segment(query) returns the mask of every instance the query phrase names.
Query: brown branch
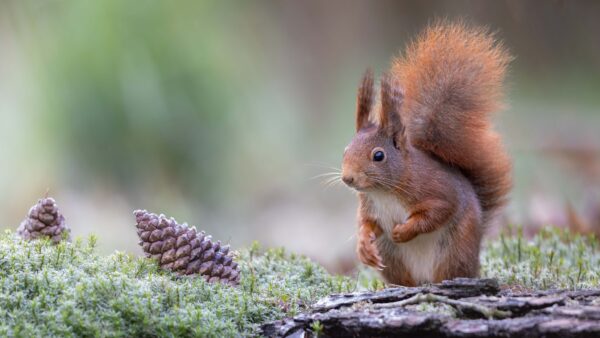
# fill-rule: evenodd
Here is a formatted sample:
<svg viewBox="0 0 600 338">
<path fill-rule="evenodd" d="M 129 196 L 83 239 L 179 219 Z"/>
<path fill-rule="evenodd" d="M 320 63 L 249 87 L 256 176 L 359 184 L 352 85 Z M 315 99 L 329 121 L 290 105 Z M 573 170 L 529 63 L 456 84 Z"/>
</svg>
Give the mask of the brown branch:
<svg viewBox="0 0 600 338">
<path fill-rule="evenodd" d="M 435 302 L 447 304 L 453 306 L 462 311 L 462 310 L 466 309 L 477 312 L 489 319 L 496 318 L 507 318 L 511 316 L 511 311 L 504 311 L 478 304 L 464 301 L 454 300 L 447 297 L 431 294 L 424 294 L 420 293 L 412 297 L 401 301 L 373 305 L 374 308 L 388 308 L 403 307 L 407 305 L 422 303 L 426 302 L 431 303 Z"/>
<path fill-rule="evenodd" d="M 261 328 L 261 335 L 271 337 L 314 336 L 313 328 L 319 326 L 319 337 L 454 337 L 459 338 L 492 336 L 505 337 L 543 336 L 548 337 L 600 337 L 600 289 L 590 290 L 513 291 L 500 289 L 495 281 L 487 279 L 457 279 L 428 286 L 412 288 L 401 287 L 372 292 L 362 292 L 330 296 L 316 303 L 309 312 L 279 321 L 264 324 Z M 432 311 L 417 311 L 406 306 L 420 303 L 440 303 L 449 305 L 458 310 L 456 315 Z"/>
</svg>

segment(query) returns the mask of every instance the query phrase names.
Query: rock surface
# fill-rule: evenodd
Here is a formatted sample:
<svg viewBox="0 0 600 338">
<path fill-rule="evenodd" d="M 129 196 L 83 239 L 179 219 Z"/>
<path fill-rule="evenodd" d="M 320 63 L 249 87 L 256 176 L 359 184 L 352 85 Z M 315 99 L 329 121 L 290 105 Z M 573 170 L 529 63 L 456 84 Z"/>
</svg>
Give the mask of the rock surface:
<svg viewBox="0 0 600 338">
<path fill-rule="evenodd" d="M 517 291 L 509 289 L 501 289 L 494 279 L 472 279 L 460 278 L 428 286 L 411 288 L 403 287 L 386 289 L 382 291 L 332 295 L 319 301 L 307 313 L 262 325 L 262 334 L 269 337 L 314 337 L 318 333 L 318 337 L 526 337 L 600 337 L 600 290 L 583 290 Z"/>
</svg>

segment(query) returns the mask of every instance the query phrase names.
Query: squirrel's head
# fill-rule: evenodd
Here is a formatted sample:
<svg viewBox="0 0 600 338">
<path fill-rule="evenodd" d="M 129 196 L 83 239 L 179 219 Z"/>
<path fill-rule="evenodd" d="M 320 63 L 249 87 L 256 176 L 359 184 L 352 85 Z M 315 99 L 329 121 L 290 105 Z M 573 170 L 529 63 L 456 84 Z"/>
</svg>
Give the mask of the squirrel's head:
<svg viewBox="0 0 600 338">
<path fill-rule="evenodd" d="M 378 105 L 376 122 L 372 122 L 370 118 L 374 100 L 373 77 L 371 72 L 367 71 L 364 76 L 358 92 L 356 118 L 356 134 L 344 151 L 342 167 L 342 180 L 349 186 L 359 191 L 367 191 L 383 189 L 392 190 L 398 186 L 401 174 L 406 166 L 405 161 L 407 153 L 405 130 L 401 120 L 400 111 L 403 100 L 403 94 L 400 85 L 389 75 L 385 75 L 381 82 L 380 105 Z"/>
</svg>

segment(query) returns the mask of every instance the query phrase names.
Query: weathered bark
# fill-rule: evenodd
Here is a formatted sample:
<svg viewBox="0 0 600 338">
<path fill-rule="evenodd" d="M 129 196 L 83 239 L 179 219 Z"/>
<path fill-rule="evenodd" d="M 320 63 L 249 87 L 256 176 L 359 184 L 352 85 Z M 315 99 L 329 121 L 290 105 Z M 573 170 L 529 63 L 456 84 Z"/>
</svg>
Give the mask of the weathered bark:
<svg viewBox="0 0 600 338">
<path fill-rule="evenodd" d="M 364 292 L 330 296 L 317 302 L 308 313 L 263 325 L 262 334 L 269 337 L 315 337 L 315 328 L 321 337 L 531 337 L 600 337 L 600 290 L 579 290 L 523 291 L 501 290 L 496 281 L 491 279 L 470 279 L 460 278 L 429 286 L 412 288 L 398 287 L 375 292 Z M 427 311 L 417 306 L 423 303 L 432 304 Z"/>
</svg>

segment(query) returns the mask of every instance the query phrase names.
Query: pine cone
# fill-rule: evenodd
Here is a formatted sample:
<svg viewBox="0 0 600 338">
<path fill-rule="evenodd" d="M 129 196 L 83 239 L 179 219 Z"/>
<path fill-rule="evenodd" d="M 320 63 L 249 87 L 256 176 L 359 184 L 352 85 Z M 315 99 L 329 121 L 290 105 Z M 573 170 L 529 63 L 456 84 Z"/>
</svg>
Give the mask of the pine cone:
<svg viewBox="0 0 600 338">
<path fill-rule="evenodd" d="M 203 232 L 197 233 L 195 227 L 188 227 L 187 224 L 180 225 L 172 218 L 168 219 L 164 214 L 157 215 L 144 210 L 136 210 L 134 213 L 136 220 L 140 242 L 146 256 L 157 260 L 161 268 L 170 270 L 180 275 L 201 274 L 208 282 L 220 282 L 232 285 L 238 285 L 240 277 L 238 266 L 229 253 L 229 246 L 222 246 L 220 241 L 213 243 L 210 237 Z"/>
<path fill-rule="evenodd" d="M 59 211 L 54 199 L 49 196 L 38 201 L 36 205 L 32 206 L 29 211 L 26 219 L 22 221 L 16 233 L 26 240 L 31 240 L 43 237 L 46 237 L 57 243 L 64 239 L 70 241 L 70 230 L 65 223 L 65 219 Z"/>
</svg>

